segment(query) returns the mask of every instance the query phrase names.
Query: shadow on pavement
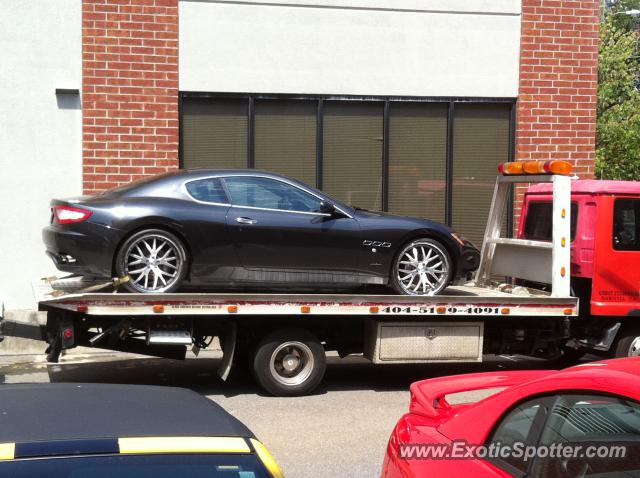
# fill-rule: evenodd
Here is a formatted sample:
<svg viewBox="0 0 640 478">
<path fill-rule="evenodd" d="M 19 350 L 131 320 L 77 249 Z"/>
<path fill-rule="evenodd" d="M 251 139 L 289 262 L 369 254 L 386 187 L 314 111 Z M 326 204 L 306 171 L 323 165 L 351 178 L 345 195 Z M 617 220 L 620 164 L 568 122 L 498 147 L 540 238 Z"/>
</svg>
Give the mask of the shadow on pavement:
<svg viewBox="0 0 640 478">
<path fill-rule="evenodd" d="M 203 358 L 178 361 L 163 359 L 132 358 L 126 359 L 93 361 L 80 363 L 46 364 L 50 382 L 63 382 L 118 383 L 175 386 L 186 387 L 207 395 L 218 394 L 229 397 L 247 394 L 263 394 L 249 373 L 240 368 L 234 369 L 227 382 L 223 382 L 216 373 L 221 360 L 214 358 Z M 462 364 L 442 364 L 374 365 L 359 357 L 351 357 L 344 360 L 329 356 L 325 378 L 315 394 L 322 394 L 335 391 L 370 390 L 377 391 L 398 391 L 407 390 L 412 382 L 428 378 L 454 374 L 488 371 L 544 368 L 549 369 L 567 366 L 558 362 L 531 359 L 490 357 L 484 363 Z"/>
</svg>

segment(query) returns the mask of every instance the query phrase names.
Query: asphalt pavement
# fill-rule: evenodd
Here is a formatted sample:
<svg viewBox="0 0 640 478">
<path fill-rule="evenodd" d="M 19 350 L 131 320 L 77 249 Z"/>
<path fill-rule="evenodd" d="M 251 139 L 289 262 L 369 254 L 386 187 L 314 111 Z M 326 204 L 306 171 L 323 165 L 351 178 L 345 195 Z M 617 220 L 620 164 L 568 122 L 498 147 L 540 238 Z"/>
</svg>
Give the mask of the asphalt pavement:
<svg viewBox="0 0 640 478">
<path fill-rule="evenodd" d="M 45 364 L 41 357 L 33 358 L 0 357 L 0 383 L 37 382 L 79 382 L 146 384 L 188 387 L 214 400 L 247 425 L 267 445 L 288 478 L 370 478 L 379 476 L 388 438 L 398 418 L 409 410 L 409 385 L 416 380 L 450 374 L 501 369 L 552 368 L 554 363 L 510 357 L 490 357 L 483 364 L 408 365 L 394 365 L 374 366 L 360 357 L 339 358 L 330 355 L 325 379 L 315 394 L 307 397 L 281 398 L 267 396 L 253 382 L 250 376 L 236 371 L 225 384 L 215 373 L 221 359 L 213 352 L 182 361 L 133 357 L 125 354 L 63 357 L 61 364 Z M 484 397 L 485 392 L 459 395 L 454 401 L 473 401 Z"/>
</svg>

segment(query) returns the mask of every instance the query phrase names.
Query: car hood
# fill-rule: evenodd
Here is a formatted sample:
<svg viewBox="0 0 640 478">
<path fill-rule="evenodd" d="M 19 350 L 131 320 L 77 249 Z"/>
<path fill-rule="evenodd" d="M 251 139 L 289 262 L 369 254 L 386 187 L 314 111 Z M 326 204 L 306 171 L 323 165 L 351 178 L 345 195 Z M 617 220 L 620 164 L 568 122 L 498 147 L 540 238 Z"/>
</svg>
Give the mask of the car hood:
<svg viewBox="0 0 640 478">
<path fill-rule="evenodd" d="M 439 222 L 423 218 L 397 215 L 385 212 L 356 209 L 354 216 L 357 219 L 365 223 L 372 222 L 374 223 L 378 221 L 383 222 L 388 225 L 393 224 L 394 227 L 413 229 L 427 228 L 435 230 L 447 235 L 454 231 L 451 228 Z"/>
</svg>

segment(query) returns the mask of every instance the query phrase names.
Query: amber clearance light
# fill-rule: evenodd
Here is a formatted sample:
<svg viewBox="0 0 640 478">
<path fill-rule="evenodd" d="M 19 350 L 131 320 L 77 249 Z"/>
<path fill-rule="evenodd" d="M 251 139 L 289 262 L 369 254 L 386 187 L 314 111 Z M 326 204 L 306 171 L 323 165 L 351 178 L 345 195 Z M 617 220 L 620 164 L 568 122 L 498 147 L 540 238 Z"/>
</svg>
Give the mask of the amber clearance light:
<svg viewBox="0 0 640 478">
<path fill-rule="evenodd" d="M 501 163 L 498 167 L 498 171 L 503 175 L 516 175 L 539 174 L 551 174 L 566 175 L 570 174 L 572 170 L 572 166 L 570 162 L 559 160 L 553 160 L 549 161 L 527 161 L 509 162 Z"/>
</svg>

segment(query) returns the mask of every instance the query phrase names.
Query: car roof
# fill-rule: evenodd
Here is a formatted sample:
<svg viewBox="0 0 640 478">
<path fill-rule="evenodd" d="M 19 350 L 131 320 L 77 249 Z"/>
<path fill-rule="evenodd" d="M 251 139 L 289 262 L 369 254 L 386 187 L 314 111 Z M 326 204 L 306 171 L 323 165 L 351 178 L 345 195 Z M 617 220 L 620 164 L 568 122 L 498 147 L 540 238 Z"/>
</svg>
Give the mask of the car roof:
<svg viewBox="0 0 640 478">
<path fill-rule="evenodd" d="M 640 182 L 634 181 L 606 180 L 579 179 L 571 182 L 571 191 L 575 194 L 640 194 Z M 529 187 L 526 194 L 550 194 L 552 191 L 552 184 L 548 183 L 539 183 Z"/>
<path fill-rule="evenodd" d="M 10 384 L 0 385 L 0 442 L 23 442 L 154 436 L 207 436 L 255 438 L 250 430 L 216 403 L 190 390 L 171 387 L 128 385 L 55 383 L 51 384 Z"/>
<path fill-rule="evenodd" d="M 194 178 L 217 176 L 264 176 L 298 182 L 300 182 L 290 177 L 267 171 L 256 169 L 182 169 L 175 172 L 176 175 L 181 175 L 190 178 Z"/>
</svg>

